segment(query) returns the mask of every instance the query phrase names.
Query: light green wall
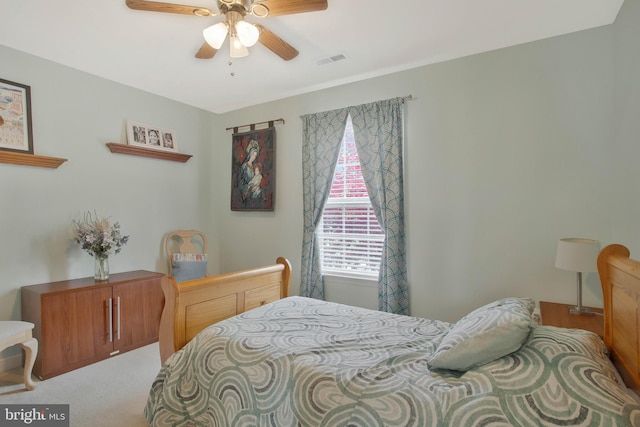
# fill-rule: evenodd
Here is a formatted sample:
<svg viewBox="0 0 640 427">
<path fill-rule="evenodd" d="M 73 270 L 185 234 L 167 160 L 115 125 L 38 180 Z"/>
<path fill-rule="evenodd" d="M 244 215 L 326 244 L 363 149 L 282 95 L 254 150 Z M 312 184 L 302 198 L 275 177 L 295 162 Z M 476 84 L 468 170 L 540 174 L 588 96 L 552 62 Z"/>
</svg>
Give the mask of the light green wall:
<svg viewBox="0 0 640 427">
<path fill-rule="evenodd" d="M 212 271 L 217 271 L 217 223 L 211 220 L 210 156 L 212 151 L 211 132 L 217 118 L 212 114 L 7 48 L 0 45 L 0 78 L 29 85 L 31 89 L 35 154 L 69 159 L 57 169 L 5 164 L 0 164 L 0 253 L 0 320 L 20 319 L 20 286 L 89 276 L 93 276 L 93 259 L 71 241 L 72 220 L 80 218 L 87 209 L 120 222 L 123 232 L 132 236 L 121 253 L 110 258 L 111 273 L 140 269 L 166 271 L 161 240 L 170 229 L 195 227 L 206 230 L 212 242 Z M 194 155 L 187 163 L 182 163 L 110 153 L 105 142 L 120 142 L 126 118 L 175 130 L 180 151 Z"/>
<path fill-rule="evenodd" d="M 111 258 L 111 272 L 144 269 L 166 271 L 161 245 L 164 234 L 174 228 L 195 227 L 206 231 L 210 244 L 210 274 L 273 262 L 278 255 L 288 256 L 294 267 L 292 294 L 299 290 L 302 225 L 301 115 L 410 94 L 415 98 L 406 105 L 406 211 L 412 315 L 452 321 L 480 304 L 504 295 L 530 295 L 537 299 L 565 302 L 575 302 L 575 275 L 553 268 L 557 238 L 576 236 L 626 244 L 634 251 L 640 250 L 640 202 L 634 197 L 638 176 L 640 105 L 638 35 L 640 12 L 636 2 L 625 2 L 616 24 L 442 63 L 247 108 L 218 116 L 0 46 L 0 77 L 32 86 L 36 154 L 69 158 L 58 170 L 0 164 L 0 231 L 5 244 L 0 247 L 0 319 L 20 319 L 19 288 L 25 285 L 92 275 L 92 259 L 70 241 L 71 222 L 90 209 L 117 220 L 132 238 L 121 254 Z M 229 208 L 231 164 L 231 134 L 224 128 L 283 117 L 286 123 L 276 125 L 276 208 L 272 213 L 232 212 Z M 195 155 L 187 164 L 110 153 L 104 144 L 121 138 L 125 118 L 175 129 L 180 151 Z M 601 297 L 596 274 L 586 276 L 585 304 L 600 305 Z"/>
<path fill-rule="evenodd" d="M 609 145 L 615 155 L 615 163 L 612 169 L 607 191 L 611 193 L 612 203 L 605 208 L 612 218 L 612 242 L 627 242 L 632 255 L 640 260 L 640 192 L 638 188 L 640 181 L 640 64 L 640 2 L 626 0 L 615 24 L 615 95 L 614 126 L 615 136 Z"/>
<path fill-rule="evenodd" d="M 575 274 L 554 268 L 555 252 L 558 238 L 575 236 L 594 238 L 606 243 L 611 242 L 611 212 L 604 202 L 610 195 L 613 129 L 613 28 L 609 26 L 411 70 L 236 111 L 222 116 L 225 126 L 283 117 L 287 124 L 278 127 L 276 212 L 269 215 L 230 212 L 225 205 L 217 205 L 220 221 L 221 267 L 230 271 L 252 260 L 269 263 L 278 253 L 288 256 L 294 264 L 294 291 L 298 291 L 302 232 L 301 115 L 409 94 L 415 98 L 406 104 L 406 202 L 411 310 L 414 315 L 453 321 L 475 307 L 496 298 L 509 295 L 529 295 L 537 299 L 575 303 Z M 593 305 L 602 305 L 597 274 L 587 275 L 583 301 Z M 224 195 L 228 188 L 230 169 L 226 158 L 216 166 L 220 173 L 216 193 Z M 230 138 L 218 131 L 216 139 Z"/>
</svg>

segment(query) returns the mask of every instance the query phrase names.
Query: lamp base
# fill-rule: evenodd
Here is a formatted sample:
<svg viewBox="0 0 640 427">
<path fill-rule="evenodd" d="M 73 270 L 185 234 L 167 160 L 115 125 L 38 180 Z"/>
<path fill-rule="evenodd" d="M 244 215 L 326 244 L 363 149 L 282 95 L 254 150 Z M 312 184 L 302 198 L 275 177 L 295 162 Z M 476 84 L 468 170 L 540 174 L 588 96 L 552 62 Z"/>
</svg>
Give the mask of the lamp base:
<svg viewBox="0 0 640 427">
<path fill-rule="evenodd" d="M 584 307 L 574 306 L 570 306 L 569 309 L 570 314 L 577 315 L 582 315 L 593 316 L 598 314 L 588 308 Z"/>
</svg>

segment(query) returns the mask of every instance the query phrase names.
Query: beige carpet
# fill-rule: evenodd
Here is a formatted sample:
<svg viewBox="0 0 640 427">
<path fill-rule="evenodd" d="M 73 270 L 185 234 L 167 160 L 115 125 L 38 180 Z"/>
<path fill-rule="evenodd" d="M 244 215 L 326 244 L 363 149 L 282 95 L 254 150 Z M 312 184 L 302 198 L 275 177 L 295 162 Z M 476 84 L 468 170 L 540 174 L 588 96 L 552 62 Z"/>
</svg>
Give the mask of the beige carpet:
<svg viewBox="0 0 640 427">
<path fill-rule="evenodd" d="M 144 418 L 143 411 L 151 385 L 160 367 L 159 347 L 157 343 L 121 354 L 83 368 L 42 381 L 34 377 L 36 388 L 32 391 L 26 391 L 22 379 L 22 369 L 16 369 L 0 374 L 0 404 L 70 404 L 70 427 L 144 427 L 148 426 Z"/>
</svg>

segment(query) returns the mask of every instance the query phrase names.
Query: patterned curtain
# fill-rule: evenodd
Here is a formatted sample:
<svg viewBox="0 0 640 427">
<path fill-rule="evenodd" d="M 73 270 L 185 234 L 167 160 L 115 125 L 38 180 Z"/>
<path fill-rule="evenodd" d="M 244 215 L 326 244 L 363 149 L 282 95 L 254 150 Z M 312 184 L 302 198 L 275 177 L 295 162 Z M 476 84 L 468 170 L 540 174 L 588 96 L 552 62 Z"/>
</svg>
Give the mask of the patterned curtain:
<svg viewBox="0 0 640 427">
<path fill-rule="evenodd" d="M 345 130 L 348 114 L 348 109 L 342 109 L 303 116 L 303 147 L 302 147 L 304 223 L 301 274 L 301 296 L 324 300 L 324 286 L 320 268 L 319 247 L 315 237 L 315 230 L 320 220 L 323 208 L 329 195 L 335 168 L 339 156 L 340 146 Z"/>
<path fill-rule="evenodd" d="M 409 314 L 409 304 L 404 227 L 402 116 L 404 98 L 398 98 L 348 108 L 303 116 L 303 176 L 304 222 L 301 277 L 301 295 L 324 300 L 324 285 L 321 273 L 318 244 L 315 238 L 315 232 L 330 190 L 348 115 L 352 118 L 355 140 L 362 167 L 362 172 L 375 214 L 385 234 L 378 284 L 379 310 L 399 314 Z"/>
<path fill-rule="evenodd" d="M 355 141 L 367 190 L 377 218 L 385 235 L 382 257 L 378 281 L 378 303 L 380 311 L 409 315 L 409 296 L 406 263 L 406 253 L 404 223 L 403 166 L 403 129 L 402 116 L 404 105 L 404 98 L 396 98 L 364 105 L 352 107 L 348 109 L 352 119 Z"/>
</svg>

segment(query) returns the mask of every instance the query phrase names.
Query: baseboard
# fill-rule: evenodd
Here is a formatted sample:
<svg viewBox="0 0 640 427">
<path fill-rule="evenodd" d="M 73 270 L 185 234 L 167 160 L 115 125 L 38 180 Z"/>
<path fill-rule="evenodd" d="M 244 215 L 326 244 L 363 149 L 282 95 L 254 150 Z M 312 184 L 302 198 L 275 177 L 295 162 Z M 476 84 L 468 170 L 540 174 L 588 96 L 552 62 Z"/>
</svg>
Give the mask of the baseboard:
<svg viewBox="0 0 640 427">
<path fill-rule="evenodd" d="M 23 359 L 22 351 L 20 353 L 5 357 L 0 357 L 0 372 L 4 372 L 12 370 L 16 368 L 22 367 Z"/>
</svg>

